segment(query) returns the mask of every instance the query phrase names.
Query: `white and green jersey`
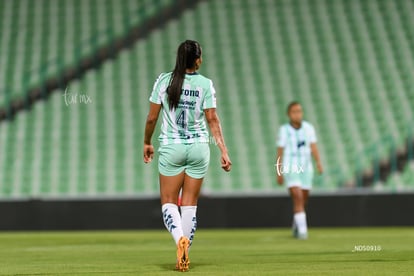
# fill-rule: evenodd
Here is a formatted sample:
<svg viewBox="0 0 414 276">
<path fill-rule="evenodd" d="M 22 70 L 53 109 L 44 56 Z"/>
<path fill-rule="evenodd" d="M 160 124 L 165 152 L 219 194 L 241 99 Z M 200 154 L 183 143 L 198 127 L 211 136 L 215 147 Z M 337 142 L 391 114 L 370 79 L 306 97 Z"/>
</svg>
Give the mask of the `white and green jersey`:
<svg viewBox="0 0 414 276">
<path fill-rule="evenodd" d="M 293 128 L 290 123 L 285 124 L 280 127 L 277 142 L 277 146 L 284 148 L 283 155 L 283 169 L 285 173 L 292 172 L 300 172 L 298 171 L 312 172 L 313 170 L 312 162 L 311 157 L 311 149 L 310 145 L 317 142 L 317 140 L 314 127 L 309 123 L 305 121 L 302 121 L 301 127 L 298 129 Z"/>
<path fill-rule="evenodd" d="M 159 139 L 161 145 L 174 144 L 209 143 L 209 135 L 206 124 L 203 109 L 216 108 L 216 101 L 215 90 L 211 80 L 197 73 L 191 74 L 186 74 L 183 84 L 181 97 L 177 108 L 172 110 L 169 109 L 167 89 L 173 72 L 161 73 L 155 82 L 151 95 L 149 100 L 154 103 L 162 105 L 162 120 L 161 133 Z"/>
</svg>

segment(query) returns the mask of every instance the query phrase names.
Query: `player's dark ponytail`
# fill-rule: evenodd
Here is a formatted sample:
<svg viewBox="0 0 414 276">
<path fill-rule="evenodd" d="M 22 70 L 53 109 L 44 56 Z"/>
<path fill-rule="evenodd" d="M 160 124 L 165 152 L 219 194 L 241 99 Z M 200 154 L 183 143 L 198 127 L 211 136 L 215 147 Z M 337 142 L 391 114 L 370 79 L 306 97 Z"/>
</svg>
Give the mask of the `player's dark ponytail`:
<svg viewBox="0 0 414 276">
<path fill-rule="evenodd" d="M 176 109 L 178 106 L 181 94 L 181 92 L 185 76 L 186 69 L 190 69 L 195 67 L 195 63 L 196 59 L 201 57 L 201 48 L 198 42 L 190 40 L 186 40 L 186 41 L 180 44 L 177 51 L 176 64 L 174 69 L 172 75 L 169 85 L 167 89 L 168 99 L 168 103 L 171 109 Z"/>
</svg>

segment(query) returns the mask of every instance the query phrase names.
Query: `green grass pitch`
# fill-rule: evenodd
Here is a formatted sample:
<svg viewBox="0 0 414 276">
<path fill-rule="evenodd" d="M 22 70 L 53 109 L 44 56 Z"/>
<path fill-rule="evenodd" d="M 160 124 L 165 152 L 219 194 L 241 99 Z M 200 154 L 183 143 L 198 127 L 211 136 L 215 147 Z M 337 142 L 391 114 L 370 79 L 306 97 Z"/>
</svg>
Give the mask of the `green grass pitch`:
<svg viewBox="0 0 414 276">
<path fill-rule="evenodd" d="M 309 240 L 296 240 L 291 237 L 289 229 L 254 229 L 198 230 L 190 254 L 191 265 L 188 274 L 201 275 L 287 275 L 291 274 L 314 275 L 381 275 L 410 274 L 414 273 L 414 228 L 399 227 L 397 228 L 311 228 Z M 148 231 L 44 232 L 0 232 L 0 275 L 177 275 L 181 273 L 173 270 L 175 265 L 175 248 L 170 234 L 165 230 Z"/>
</svg>

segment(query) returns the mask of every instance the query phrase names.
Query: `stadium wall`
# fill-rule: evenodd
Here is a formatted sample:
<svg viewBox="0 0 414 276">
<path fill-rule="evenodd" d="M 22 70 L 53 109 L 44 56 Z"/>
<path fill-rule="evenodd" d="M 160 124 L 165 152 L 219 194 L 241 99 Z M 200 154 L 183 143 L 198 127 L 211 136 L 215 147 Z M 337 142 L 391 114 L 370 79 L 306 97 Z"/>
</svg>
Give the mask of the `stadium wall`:
<svg viewBox="0 0 414 276">
<path fill-rule="evenodd" d="M 124 200 L 46 200 L 4 201 L 0 202 L 0 230 L 75 230 L 116 229 L 158 229 L 163 228 L 160 212 L 160 204 L 158 199 L 148 199 L 142 200 L 132 199 Z M 308 210 L 308 222 L 311 227 L 360 226 L 414 226 L 414 218 L 411 213 L 414 208 L 414 193 L 409 194 L 357 195 L 323 196 L 314 196 L 310 198 Z M 198 225 L 203 228 L 263 227 L 291 227 L 291 202 L 289 197 L 285 196 L 270 197 L 254 197 L 204 198 L 200 199 L 198 211 Z"/>
</svg>

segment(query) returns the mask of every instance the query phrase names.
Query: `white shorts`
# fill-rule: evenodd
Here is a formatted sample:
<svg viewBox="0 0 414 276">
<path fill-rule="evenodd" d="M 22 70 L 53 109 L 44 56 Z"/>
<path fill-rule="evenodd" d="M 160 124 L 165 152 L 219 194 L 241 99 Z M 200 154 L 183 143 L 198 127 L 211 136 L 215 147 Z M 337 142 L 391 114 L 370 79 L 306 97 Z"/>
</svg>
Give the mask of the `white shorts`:
<svg viewBox="0 0 414 276">
<path fill-rule="evenodd" d="M 312 188 L 313 175 L 313 171 L 307 171 L 309 172 L 293 173 L 289 173 L 283 174 L 284 182 L 288 188 L 295 187 L 299 187 L 306 190 L 311 190 Z"/>
</svg>

